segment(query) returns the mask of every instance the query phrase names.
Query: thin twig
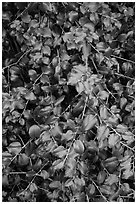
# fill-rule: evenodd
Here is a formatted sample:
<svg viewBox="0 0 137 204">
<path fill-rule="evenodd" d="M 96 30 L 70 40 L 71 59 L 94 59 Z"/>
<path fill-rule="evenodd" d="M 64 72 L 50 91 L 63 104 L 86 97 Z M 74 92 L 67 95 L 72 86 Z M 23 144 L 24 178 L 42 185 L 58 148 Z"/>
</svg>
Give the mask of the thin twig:
<svg viewBox="0 0 137 204">
<path fill-rule="evenodd" d="M 132 80 L 136 80 L 135 79 L 128 76 L 117 73 L 114 73 L 114 74 L 119 76 L 122 77 Z"/>
<path fill-rule="evenodd" d="M 23 192 L 20 193 L 19 196 L 24 193 L 24 192 L 28 190 L 28 189 L 34 181 L 37 176 L 39 176 L 39 174 L 42 170 L 48 163 L 49 161 L 45 163 L 35 175 L 29 184 L 23 191 Z"/>
<path fill-rule="evenodd" d="M 1 69 L 4 70 L 11 67 L 12 66 L 17 65 L 23 57 L 31 51 L 31 49 L 28 50 L 24 53 L 23 54 L 16 62 L 6 66 Z"/>
<path fill-rule="evenodd" d="M 108 202 L 107 198 L 104 196 L 100 190 L 100 189 L 97 185 L 93 180 L 92 178 L 91 180 L 92 182 L 99 192 L 103 199 L 107 202 Z"/>
<path fill-rule="evenodd" d="M 34 139 L 32 139 L 28 140 L 28 141 L 21 149 L 17 154 L 13 157 L 8 165 L 10 165 L 17 157 L 24 148 Z"/>
<path fill-rule="evenodd" d="M 112 57 L 125 61 L 135 64 L 135 62 L 131 60 L 120 57 L 115 55 L 111 55 L 111 57 Z"/>
<path fill-rule="evenodd" d="M 93 57 L 91 57 L 92 62 L 97 72 L 98 74 L 99 72 L 95 63 L 93 59 Z"/>
</svg>

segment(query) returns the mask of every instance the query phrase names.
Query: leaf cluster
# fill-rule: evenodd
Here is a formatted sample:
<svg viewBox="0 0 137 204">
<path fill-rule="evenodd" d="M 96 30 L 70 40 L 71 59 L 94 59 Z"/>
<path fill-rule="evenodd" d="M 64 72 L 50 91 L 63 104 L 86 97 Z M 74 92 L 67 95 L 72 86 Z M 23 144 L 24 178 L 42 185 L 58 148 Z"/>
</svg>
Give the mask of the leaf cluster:
<svg viewBox="0 0 137 204">
<path fill-rule="evenodd" d="M 3 24 L 2 43 L 3 49 L 2 66 L 2 88 L 3 92 L 2 99 L 3 103 L 2 112 L 3 131 L 2 142 L 3 173 L 2 177 L 3 191 L 2 197 L 4 202 L 101 202 L 109 201 L 128 202 L 134 201 L 135 145 L 135 52 L 135 4 L 131 2 L 54 2 L 43 2 L 4 2 L 2 6 L 3 12 L 2 18 Z"/>
</svg>

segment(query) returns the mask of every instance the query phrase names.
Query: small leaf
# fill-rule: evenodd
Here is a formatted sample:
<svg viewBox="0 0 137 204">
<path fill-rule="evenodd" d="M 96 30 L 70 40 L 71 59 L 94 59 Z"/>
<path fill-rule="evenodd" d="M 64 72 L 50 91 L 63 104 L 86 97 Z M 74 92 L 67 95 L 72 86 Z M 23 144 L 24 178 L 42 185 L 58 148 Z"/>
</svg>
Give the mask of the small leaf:
<svg viewBox="0 0 137 204">
<path fill-rule="evenodd" d="M 51 37 L 51 33 L 52 34 L 50 29 L 47 27 L 40 30 L 42 36 L 46 38 L 47 37 Z"/>
<path fill-rule="evenodd" d="M 29 128 L 29 133 L 30 137 L 34 139 L 34 138 L 38 138 L 40 136 L 41 130 L 40 132 L 40 127 L 36 125 L 34 125 Z"/>
<path fill-rule="evenodd" d="M 96 47 L 98 51 L 105 51 L 107 47 L 106 46 L 104 42 L 98 42 L 100 43 L 96 44 Z"/>
<path fill-rule="evenodd" d="M 85 149 L 83 144 L 81 140 L 76 140 L 74 143 L 74 149 L 76 153 L 81 154 L 84 152 L 84 148 Z"/>
<path fill-rule="evenodd" d="M 98 95 L 99 98 L 103 100 L 104 100 L 108 99 L 109 95 L 109 93 L 105 91 L 100 91 Z"/>
<path fill-rule="evenodd" d="M 85 40 L 83 43 L 83 47 L 82 51 L 83 51 L 84 60 L 87 61 L 89 56 L 90 52 L 91 49 L 89 48 L 91 48 L 89 44 L 86 44 Z"/>
<path fill-rule="evenodd" d="M 100 116 L 102 120 L 104 120 L 108 119 L 108 111 L 106 107 L 102 105 L 100 107 Z"/>
<path fill-rule="evenodd" d="M 19 165 L 24 166 L 28 164 L 30 160 L 30 158 L 24 153 L 22 154 L 20 154 L 18 158 L 18 161 Z"/>
<path fill-rule="evenodd" d="M 62 158 L 65 156 L 66 156 L 67 152 L 67 150 L 62 146 L 57 147 L 56 149 L 54 149 L 53 153 L 59 157 Z"/>
<path fill-rule="evenodd" d="M 30 14 L 29 16 L 26 12 L 22 17 L 22 21 L 25 23 L 29 23 L 31 21 Z"/>
<path fill-rule="evenodd" d="M 48 78 L 47 74 L 43 74 L 40 79 L 41 83 L 46 84 L 44 83 L 49 83 L 49 76 Z"/>
<path fill-rule="evenodd" d="M 48 179 L 49 178 L 49 174 L 46 170 L 42 170 L 40 174 L 40 176 L 44 179 Z"/>
<path fill-rule="evenodd" d="M 97 132 L 97 136 L 98 140 L 102 140 L 108 137 L 109 133 L 109 130 L 107 126 L 106 125 L 102 125 L 98 128 Z"/>
<path fill-rule="evenodd" d="M 117 183 L 119 179 L 118 180 L 118 176 L 114 174 L 110 174 L 106 180 L 105 179 L 105 183 L 106 185 L 110 185 L 110 186 L 115 183 Z"/>
<path fill-rule="evenodd" d="M 100 171 L 97 177 L 97 180 L 99 184 L 102 184 L 104 181 L 106 177 L 106 172 L 104 171 Z"/>
<path fill-rule="evenodd" d="M 54 170 L 56 170 L 63 169 L 64 165 L 64 161 L 61 161 L 61 162 L 54 166 Z"/>
<path fill-rule="evenodd" d="M 36 100 L 36 97 L 33 92 L 29 92 L 24 96 L 26 100 L 30 100 L 31 101 Z"/>
<path fill-rule="evenodd" d="M 84 127 L 85 131 L 86 131 L 92 128 L 97 122 L 97 120 L 96 115 L 94 115 L 90 114 L 86 116 L 83 122 Z"/>
<path fill-rule="evenodd" d="M 72 11 L 68 14 L 69 16 L 69 20 L 72 22 L 76 20 L 78 16 L 78 12 L 74 11 Z"/>
<path fill-rule="evenodd" d="M 31 69 L 30 68 L 29 73 L 30 78 L 33 82 L 37 77 L 37 72 L 35 70 Z"/>
<path fill-rule="evenodd" d="M 127 103 L 127 99 L 125 97 L 121 97 L 123 98 L 120 98 L 120 108 L 122 109 Z"/>
<path fill-rule="evenodd" d="M 18 142 L 14 142 L 10 143 L 10 144 L 8 148 L 9 152 L 15 155 L 19 153 L 22 149 L 22 147 L 20 143 Z"/>
<path fill-rule="evenodd" d="M 8 175 L 2 175 L 2 186 L 8 186 L 9 184 L 9 182 Z"/>
<path fill-rule="evenodd" d="M 59 188 L 58 189 L 62 186 L 61 185 L 60 181 L 54 181 L 50 183 L 49 187 L 53 189 Z"/>
<path fill-rule="evenodd" d="M 62 140 L 64 140 L 68 141 L 72 139 L 74 134 L 73 133 L 71 130 L 68 130 L 67 132 L 62 135 Z"/>
<path fill-rule="evenodd" d="M 112 133 L 109 137 L 108 139 L 108 143 L 110 148 L 114 147 L 119 141 L 120 139 L 118 135 Z"/>
<path fill-rule="evenodd" d="M 29 190 L 33 193 L 35 190 L 36 192 L 38 188 L 35 183 L 31 183 L 30 187 L 29 185 Z"/>
<path fill-rule="evenodd" d="M 90 184 L 88 188 L 89 188 L 89 194 L 92 195 L 96 192 L 94 191 L 96 190 L 94 185 L 92 184 Z"/>
<path fill-rule="evenodd" d="M 124 42 L 126 41 L 127 35 L 128 34 L 120 34 L 118 37 L 119 42 L 123 43 Z"/>
<path fill-rule="evenodd" d="M 91 22 L 92 23 L 87 23 L 83 26 L 88 29 L 89 29 L 91 33 L 94 33 L 95 29 L 95 27 L 93 23 Z"/>
<path fill-rule="evenodd" d="M 42 60 L 44 64 L 48 65 L 49 63 L 49 58 L 47 57 L 42 57 Z"/>
<path fill-rule="evenodd" d="M 65 96 L 66 95 L 62 95 L 61 97 L 57 99 L 54 105 L 57 106 L 64 100 Z"/>
<path fill-rule="evenodd" d="M 49 46 L 46 46 L 42 47 L 42 53 L 47 55 L 50 56 L 51 52 L 51 50 Z"/>
</svg>

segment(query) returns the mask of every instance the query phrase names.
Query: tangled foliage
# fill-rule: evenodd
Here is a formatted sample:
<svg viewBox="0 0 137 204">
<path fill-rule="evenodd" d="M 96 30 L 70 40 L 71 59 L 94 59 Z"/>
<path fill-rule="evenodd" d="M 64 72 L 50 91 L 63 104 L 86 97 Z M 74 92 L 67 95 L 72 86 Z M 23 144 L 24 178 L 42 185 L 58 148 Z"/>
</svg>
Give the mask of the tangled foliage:
<svg viewBox="0 0 137 204">
<path fill-rule="evenodd" d="M 135 68 L 134 59 L 135 55 L 134 44 L 135 33 L 134 28 L 135 18 L 134 11 L 136 4 L 127 2 L 96 3 L 90 2 L 58 2 L 54 3 L 34 2 L 29 3 L 21 2 L 4 2 L 3 7 L 3 70 L 2 74 L 3 90 L 3 135 L 2 139 L 3 149 L 3 201 L 26 202 L 34 201 L 39 202 L 76 202 L 80 201 L 91 202 L 116 201 L 134 201 L 134 169 L 135 117 L 134 112 L 135 102 L 134 98 L 135 88 L 134 74 Z"/>
</svg>

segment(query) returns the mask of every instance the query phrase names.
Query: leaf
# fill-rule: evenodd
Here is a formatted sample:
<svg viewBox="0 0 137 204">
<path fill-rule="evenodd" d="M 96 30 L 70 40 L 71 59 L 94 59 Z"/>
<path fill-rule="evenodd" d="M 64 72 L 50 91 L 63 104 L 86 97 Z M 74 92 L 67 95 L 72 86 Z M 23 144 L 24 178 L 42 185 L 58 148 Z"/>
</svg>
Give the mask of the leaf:
<svg viewBox="0 0 137 204">
<path fill-rule="evenodd" d="M 110 174 L 106 180 L 105 179 L 105 183 L 106 185 L 110 185 L 110 186 L 115 183 L 115 184 L 119 181 L 118 176 L 114 174 Z"/>
<path fill-rule="evenodd" d="M 116 128 L 117 132 L 122 133 L 126 133 L 124 132 L 128 131 L 128 127 L 123 124 L 118 124 Z"/>
<path fill-rule="evenodd" d="M 103 105 L 101 105 L 100 108 L 100 116 L 102 120 L 104 120 L 108 119 L 108 112 L 107 108 Z"/>
<path fill-rule="evenodd" d="M 69 20 L 72 22 L 76 20 L 78 16 L 78 13 L 76 11 L 72 11 L 68 14 L 69 16 Z"/>
<path fill-rule="evenodd" d="M 60 189 L 61 185 L 60 181 L 54 181 L 50 183 L 49 187 L 53 189 L 57 189 L 56 188 Z"/>
<path fill-rule="evenodd" d="M 36 184 L 35 183 L 31 183 L 29 187 L 30 192 L 34 193 L 32 192 L 37 191 L 38 188 Z"/>
<path fill-rule="evenodd" d="M 42 170 L 40 174 L 40 175 L 44 180 L 49 178 L 50 175 L 49 174 L 46 170 Z"/>
<path fill-rule="evenodd" d="M 48 65 L 49 63 L 49 58 L 47 57 L 42 57 L 42 60 L 44 64 Z"/>
<path fill-rule="evenodd" d="M 52 34 L 50 28 L 46 27 L 47 28 L 41 28 L 41 30 L 40 31 L 42 36 L 46 38 L 47 37 L 51 37 Z"/>
<path fill-rule="evenodd" d="M 13 154 L 15 155 L 19 153 L 20 153 L 21 149 L 22 151 L 22 147 L 20 143 L 21 142 L 14 142 L 10 143 L 10 144 L 8 148 L 8 151 Z"/>
<path fill-rule="evenodd" d="M 63 95 L 59 98 L 58 98 L 54 104 L 56 106 L 57 106 L 64 100 L 65 96 L 66 95 Z"/>
<path fill-rule="evenodd" d="M 49 46 L 46 46 L 42 47 L 42 53 L 47 55 L 50 56 L 51 54 L 51 50 Z"/>
<path fill-rule="evenodd" d="M 105 171 L 101 171 L 98 173 L 97 180 L 99 184 L 102 184 L 103 183 L 106 177 L 106 172 Z"/>
<path fill-rule="evenodd" d="M 30 100 L 31 101 L 36 100 L 36 97 L 33 92 L 29 92 L 24 96 L 26 100 Z"/>
<path fill-rule="evenodd" d="M 30 158 L 24 153 L 22 154 L 20 154 L 18 158 L 18 162 L 20 166 L 24 166 L 28 164 L 30 160 Z"/>
<path fill-rule="evenodd" d="M 31 69 L 30 68 L 29 73 L 30 78 L 32 81 L 36 81 L 35 80 L 37 77 L 37 72 L 35 70 Z"/>
<path fill-rule="evenodd" d="M 121 97 L 123 98 L 120 98 L 120 108 L 122 109 L 127 103 L 127 99 L 125 97 Z"/>
<path fill-rule="evenodd" d="M 90 12 L 96 12 L 100 5 L 99 6 L 99 2 L 85 2 L 85 5 L 89 8 Z"/>
<path fill-rule="evenodd" d="M 107 126 L 106 125 L 102 125 L 98 128 L 97 132 L 97 136 L 98 140 L 103 140 L 108 137 L 109 133 L 109 130 Z"/>
<path fill-rule="evenodd" d="M 84 60 L 87 61 L 90 53 L 91 48 L 89 44 L 86 44 L 85 40 L 83 43 L 83 48 L 82 48 Z"/>
<path fill-rule="evenodd" d="M 39 126 L 35 125 L 34 125 L 30 127 L 29 130 L 29 134 L 32 139 L 37 138 L 40 136 L 41 131 Z"/>
<path fill-rule="evenodd" d="M 62 140 L 64 140 L 68 141 L 72 139 L 74 135 L 74 133 L 70 130 L 69 130 L 65 133 L 63 133 L 62 138 Z"/>
<path fill-rule="evenodd" d="M 29 13 L 26 13 L 21 17 L 23 22 L 25 23 L 29 23 L 31 20 L 30 15 L 27 14 Z"/>
<path fill-rule="evenodd" d="M 65 156 L 66 156 L 67 152 L 67 150 L 62 146 L 58 146 L 57 148 L 53 150 L 53 153 L 59 157 L 62 158 Z"/>
<path fill-rule="evenodd" d="M 56 160 L 55 160 L 52 165 L 54 170 L 58 170 L 63 168 L 64 166 L 64 161 L 63 161 L 60 159 Z"/>
<path fill-rule="evenodd" d="M 108 139 L 108 143 L 110 148 L 114 147 L 120 140 L 119 136 L 115 134 L 112 133 L 112 135 L 111 133 Z"/>
<path fill-rule="evenodd" d="M 109 28 L 111 25 L 111 19 L 109 17 L 105 17 L 103 20 L 103 22 L 106 28 Z"/>
<path fill-rule="evenodd" d="M 84 24 L 84 27 L 90 30 L 90 33 L 94 33 L 95 29 L 95 27 L 93 23 L 91 22 L 92 23 L 88 23 Z"/>
<path fill-rule="evenodd" d="M 85 75 L 86 71 L 86 67 L 82 65 L 76 65 L 78 66 L 74 66 L 71 72 L 70 76 L 68 80 L 68 84 L 67 82 L 68 85 L 73 85 L 77 84 L 77 82 L 81 80 L 81 77 Z"/>
<path fill-rule="evenodd" d="M 74 184 L 72 179 L 68 179 L 65 183 L 65 187 L 69 187 L 74 185 Z"/>
<path fill-rule="evenodd" d="M 75 140 L 74 145 L 74 149 L 76 153 L 81 154 L 84 152 L 84 148 L 85 149 L 83 144 L 81 140 Z"/>
<path fill-rule="evenodd" d="M 92 195 L 94 194 L 96 189 L 95 188 L 94 184 L 90 184 L 88 187 L 89 191 L 89 194 Z"/>
<path fill-rule="evenodd" d="M 109 95 L 109 93 L 105 91 L 100 91 L 98 95 L 98 96 L 101 100 L 105 100 L 108 99 Z"/>
<path fill-rule="evenodd" d="M 8 175 L 2 175 L 2 186 L 8 186 L 9 184 L 9 182 Z"/>
<path fill-rule="evenodd" d="M 99 42 L 97 45 L 96 43 L 96 47 L 98 51 L 105 51 L 106 47 L 107 48 L 104 42 Z"/>
<path fill-rule="evenodd" d="M 87 115 L 84 119 L 83 124 L 85 131 L 86 131 L 90 129 L 97 123 L 97 120 L 96 115 L 88 114 L 90 115 Z"/>
<path fill-rule="evenodd" d="M 85 87 L 83 83 L 84 82 L 78 82 L 76 85 L 76 89 L 78 93 L 82 93 L 85 89 Z"/>
<path fill-rule="evenodd" d="M 127 131 L 122 134 L 122 138 L 126 141 L 127 141 L 127 144 L 130 144 L 135 141 L 134 135 L 131 133 L 133 132 Z"/>
<path fill-rule="evenodd" d="M 44 83 L 49 83 L 50 81 L 49 80 L 49 76 L 48 78 L 47 74 L 42 74 L 41 78 L 40 79 L 41 83 L 46 84 Z"/>
<path fill-rule="evenodd" d="M 126 41 L 127 35 L 128 34 L 123 34 L 125 33 L 121 34 L 118 36 L 119 43 L 120 42 L 122 43 Z"/>
</svg>

